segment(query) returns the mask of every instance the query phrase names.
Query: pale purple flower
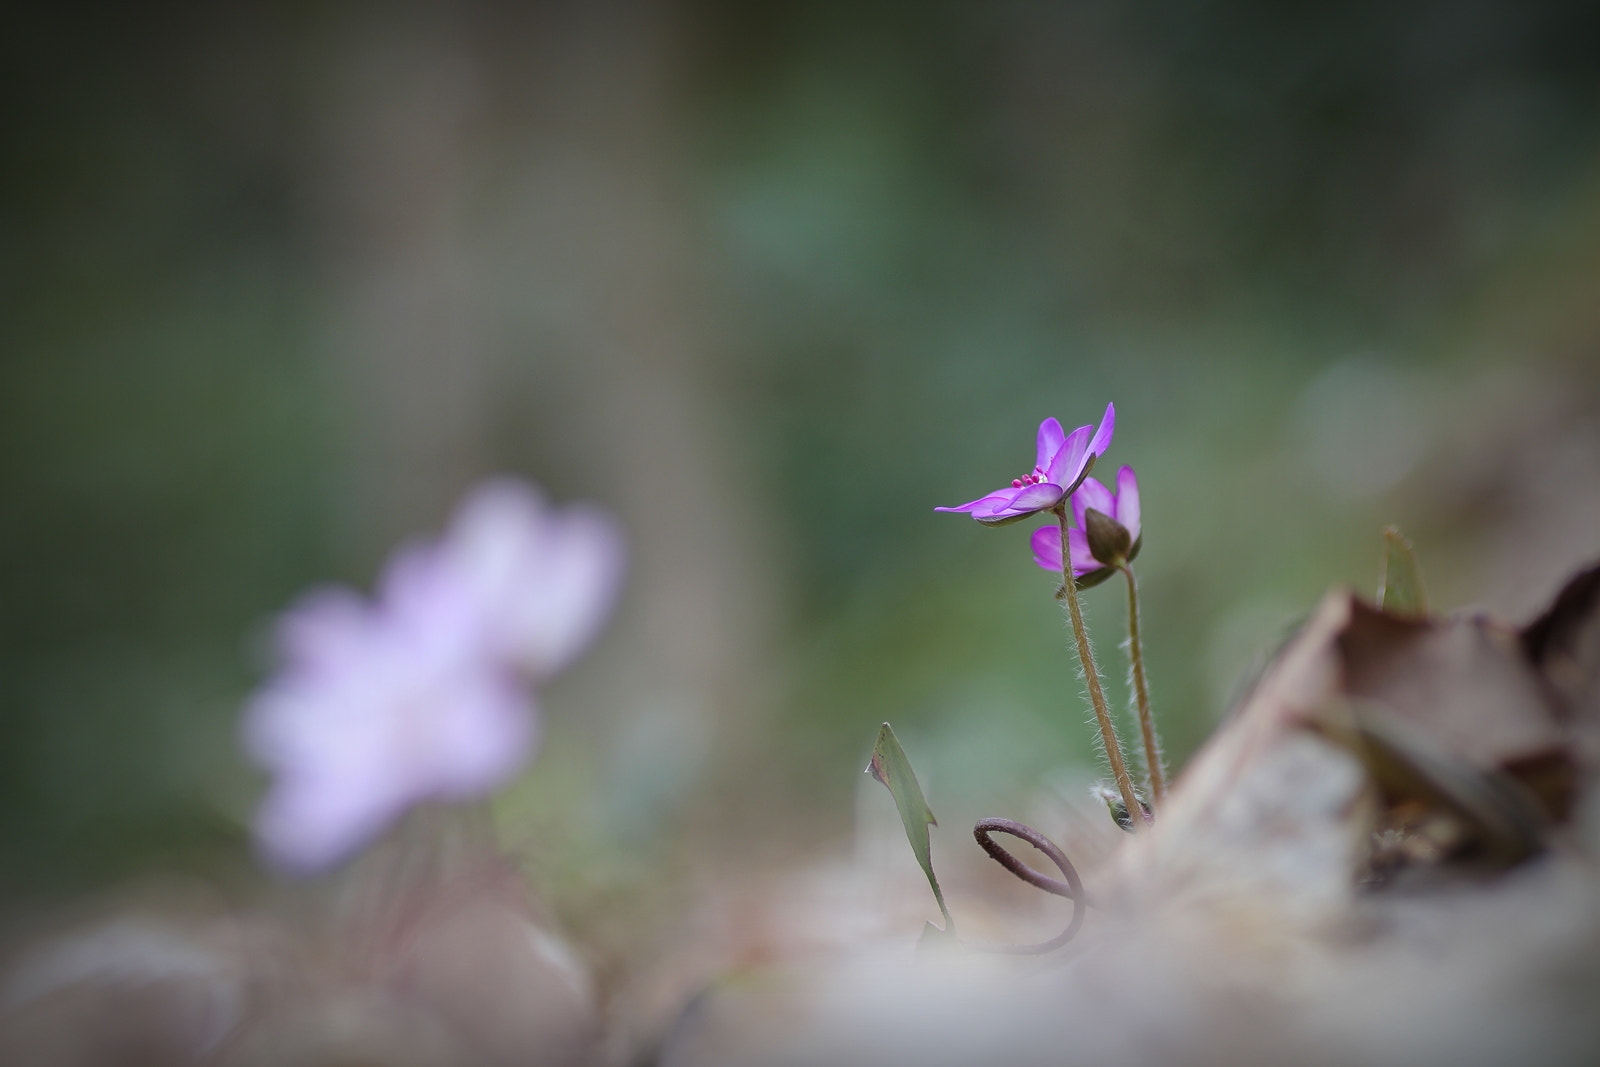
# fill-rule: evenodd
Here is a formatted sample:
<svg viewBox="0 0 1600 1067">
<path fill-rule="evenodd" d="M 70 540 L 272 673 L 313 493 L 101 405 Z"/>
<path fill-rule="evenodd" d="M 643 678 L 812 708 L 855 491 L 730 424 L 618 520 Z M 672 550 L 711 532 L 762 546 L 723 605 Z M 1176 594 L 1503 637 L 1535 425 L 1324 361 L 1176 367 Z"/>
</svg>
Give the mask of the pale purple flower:
<svg viewBox="0 0 1600 1067">
<path fill-rule="evenodd" d="M 624 547 L 616 526 L 602 511 L 580 504 L 553 511 L 532 488 L 509 478 L 480 485 L 459 507 L 448 536 L 440 548 L 479 601 L 495 656 L 515 665 L 536 681 L 548 678 L 570 662 L 589 644 L 609 614 L 624 572 Z"/>
<path fill-rule="evenodd" d="M 484 796 L 518 772 L 537 746 L 538 721 L 532 685 L 566 664 L 592 639 L 615 597 L 622 566 L 620 537 L 608 519 L 582 508 L 550 511 L 531 489 L 504 480 L 480 488 L 465 501 L 444 540 L 400 551 L 386 568 L 373 602 L 340 588 L 314 591 L 286 613 L 278 626 L 280 668 L 246 706 L 243 733 L 247 752 L 274 778 L 254 827 L 262 850 L 274 865 L 294 871 L 320 870 L 345 858 L 418 801 Z"/>
<path fill-rule="evenodd" d="M 1014 479 L 1009 486 L 957 507 L 937 507 L 936 512 L 970 512 L 975 519 L 988 525 L 1004 525 L 1056 506 L 1064 496 L 1075 491 L 1097 457 L 1105 452 L 1112 438 L 1115 418 L 1114 405 L 1108 404 L 1098 430 L 1087 424 L 1067 435 L 1055 418 L 1047 418 L 1039 427 L 1036 449 L 1036 466 L 1027 476 Z"/>
<path fill-rule="evenodd" d="M 1087 477 L 1072 497 L 1072 512 L 1077 525 L 1067 530 L 1075 579 L 1081 579 L 1098 571 L 1107 570 L 1117 562 L 1113 559 L 1095 559 L 1087 533 L 1087 511 L 1093 509 L 1113 520 L 1128 532 L 1130 546 L 1125 561 L 1132 561 L 1142 545 L 1141 536 L 1139 490 L 1135 474 L 1131 466 L 1123 466 L 1117 474 L 1117 491 L 1115 495 L 1094 477 Z M 1058 574 L 1062 571 L 1061 535 L 1059 523 L 1038 528 L 1030 538 L 1036 565 Z"/>
</svg>

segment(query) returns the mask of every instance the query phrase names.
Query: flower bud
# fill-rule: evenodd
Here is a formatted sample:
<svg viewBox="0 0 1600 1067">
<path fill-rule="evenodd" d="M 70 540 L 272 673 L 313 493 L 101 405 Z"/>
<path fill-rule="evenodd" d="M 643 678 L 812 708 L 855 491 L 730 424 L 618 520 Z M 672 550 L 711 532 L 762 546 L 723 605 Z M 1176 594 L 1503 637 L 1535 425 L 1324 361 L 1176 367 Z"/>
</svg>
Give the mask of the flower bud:
<svg viewBox="0 0 1600 1067">
<path fill-rule="evenodd" d="M 1117 567 L 1126 562 L 1132 547 L 1132 538 L 1127 528 L 1113 518 L 1094 508 L 1088 508 L 1084 515 L 1084 528 L 1090 551 L 1095 560 L 1109 567 Z"/>
<path fill-rule="evenodd" d="M 1121 795 L 1117 790 L 1103 783 L 1099 783 L 1091 790 L 1106 806 L 1113 820 L 1119 828 L 1127 832 L 1134 832 L 1135 824 Z M 1151 810 L 1148 804 L 1141 796 L 1138 800 L 1143 818 L 1148 822 L 1151 816 Z"/>
</svg>

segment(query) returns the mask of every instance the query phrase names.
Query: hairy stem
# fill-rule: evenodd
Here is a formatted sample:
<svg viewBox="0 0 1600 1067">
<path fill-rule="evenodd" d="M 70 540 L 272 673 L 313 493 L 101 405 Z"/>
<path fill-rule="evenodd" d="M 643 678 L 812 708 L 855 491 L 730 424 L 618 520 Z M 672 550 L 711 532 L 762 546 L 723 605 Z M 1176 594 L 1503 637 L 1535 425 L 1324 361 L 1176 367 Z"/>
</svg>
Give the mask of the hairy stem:
<svg viewBox="0 0 1600 1067">
<path fill-rule="evenodd" d="M 1130 814 L 1143 811 L 1128 772 L 1103 691 L 1084 624 L 1071 563 L 1066 498 L 1053 509 L 1058 519 L 1061 537 L 1064 591 L 1077 648 L 1084 670 L 1086 682 L 1109 763 L 1124 801 Z"/>
<path fill-rule="evenodd" d="M 1132 568 L 1124 564 L 1121 568 L 1127 580 L 1128 590 L 1129 650 L 1133 681 L 1153 803 L 1158 805 L 1164 798 L 1166 790 L 1161 749 L 1150 705 L 1143 663 L 1140 632 L 1137 587 Z"/>
</svg>

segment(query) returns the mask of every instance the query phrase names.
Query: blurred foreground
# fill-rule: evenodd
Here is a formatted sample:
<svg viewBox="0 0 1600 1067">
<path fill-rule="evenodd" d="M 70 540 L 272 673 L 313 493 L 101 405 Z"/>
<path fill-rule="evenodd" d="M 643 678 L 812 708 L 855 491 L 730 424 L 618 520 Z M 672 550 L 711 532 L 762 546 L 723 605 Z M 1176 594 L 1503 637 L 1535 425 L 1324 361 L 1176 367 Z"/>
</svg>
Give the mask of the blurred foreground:
<svg viewBox="0 0 1600 1067">
<path fill-rule="evenodd" d="M 1071 907 L 1089 918 L 1066 947 L 1040 956 L 991 955 L 996 931 L 1049 916 L 983 886 L 958 856 L 950 883 L 965 939 L 908 936 L 922 895 L 873 849 L 848 862 L 788 866 L 782 885 L 726 880 L 703 893 L 654 961 L 636 953 L 601 1003 L 592 976 L 484 839 L 438 811 L 419 811 L 395 842 L 360 859 L 336 895 L 295 916 L 283 908 L 128 908 L 44 942 L 10 967 L 0 998 L 0 1048 L 9 1063 L 672 1064 L 1199 1064 L 1297 1062 L 1317 1064 L 1590 1064 L 1600 1052 L 1600 865 L 1600 564 L 1575 579 L 1542 617 L 1520 631 L 1488 617 L 1427 618 L 1333 592 L 1271 665 L 1237 713 L 1193 759 L 1147 829 L 1123 834 L 1105 817 L 1058 805 L 1043 815 L 1083 868 L 1085 886 Z"/>
</svg>

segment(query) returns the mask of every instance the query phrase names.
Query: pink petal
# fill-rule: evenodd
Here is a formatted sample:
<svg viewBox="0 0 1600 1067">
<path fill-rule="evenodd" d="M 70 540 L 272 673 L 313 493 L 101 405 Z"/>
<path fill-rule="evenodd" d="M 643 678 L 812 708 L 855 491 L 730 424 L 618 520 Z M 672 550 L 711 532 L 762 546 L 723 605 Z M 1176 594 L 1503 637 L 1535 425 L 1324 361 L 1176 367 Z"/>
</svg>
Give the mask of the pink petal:
<svg viewBox="0 0 1600 1067">
<path fill-rule="evenodd" d="M 1114 404 L 1108 403 L 1107 407 L 1099 427 L 1088 447 L 1085 451 L 1099 456 L 1104 455 L 1112 440 L 1115 422 Z"/>
<path fill-rule="evenodd" d="M 1082 469 L 1091 427 L 1085 425 L 1074 430 L 1065 440 L 1062 446 L 1051 460 L 1047 475 L 1049 482 L 1062 486 L 1073 485 Z"/>
<path fill-rule="evenodd" d="M 1062 568 L 1060 531 L 1058 525 L 1049 525 L 1038 528 L 1031 536 L 1030 541 L 1035 563 L 1043 569 L 1059 574 Z"/>
<path fill-rule="evenodd" d="M 1139 488 L 1135 474 L 1131 466 L 1125 465 L 1119 469 L 1117 477 L 1118 488 L 1115 517 L 1129 532 L 1131 539 L 1135 541 L 1139 540 L 1141 529 L 1140 524 L 1141 518 Z"/>
<path fill-rule="evenodd" d="M 935 507 L 936 512 L 974 513 L 976 517 L 988 517 L 1003 512 L 1017 492 L 1015 488 L 1008 487 L 957 507 Z"/>
<path fill-rule="evenodd" d="M 1031 536 L 1030 543 L 1036 565 L 1059 575 L 1062 569 L 1061 540 L 1059 525 L 1039 527 Z M 1101 568 L 1101 564 L 1091 558 L 1084 532 L 1078 529 L 1068 529 L 1068 542 L 1072 552 L 1073 574 L 1078 577 Z"/>
<path fill-rule="evenodd" d="M 1041 510 L 1053 506 L 1060 501 L 1063 495 L 1062 486 L 1046 482 L 1024 487 L 1016 493 L 1005 510 L 1015 513 Z"/>
<path fill-rule="evenodd" d="M 1050 462 L 1059 450 L 1065 439 L 1064 431 L 1057 419 L 1051 417 L 1044 420 L 1040 425 L 1037 437 L 1037 470 L 1046 470 Z"/>
<path fill-rule="evenodd" d="M 1073 497 L 1073 505 L 1074 515 L 1079 527 L 1086 527 L 1084 514 L 1087 509 L 1093 508 L 1110 517 L 1116 517 L 1116 502 L 1111 492 L 1100 482 L 1092 476 L 1085 479 Z"/>
</svg>

